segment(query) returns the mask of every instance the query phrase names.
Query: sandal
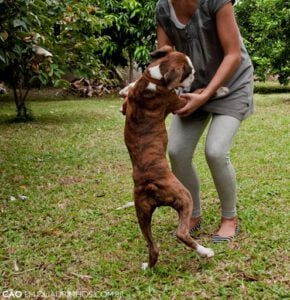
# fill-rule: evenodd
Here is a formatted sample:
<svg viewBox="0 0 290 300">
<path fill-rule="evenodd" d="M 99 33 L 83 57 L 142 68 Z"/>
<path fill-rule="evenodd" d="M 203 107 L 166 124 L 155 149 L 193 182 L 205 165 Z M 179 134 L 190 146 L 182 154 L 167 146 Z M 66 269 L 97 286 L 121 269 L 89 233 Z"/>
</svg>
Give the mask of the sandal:
<svg viewBox="0 0 290 300">
<path fill-rule="evenodd" d="M 192 227 L 189 231 L 190 235 L 195 234 L 193 233 L 197 231 L 200 230 L 202 221 L 201 218 L 200 218 L 196 225 Z"/>
<path fill-rule="evenodd" d="M 233 240 L 238 233 L 240 232 L 240 228 L 238 224 L 235 229 L 235 231 L 234 235 L 230 236 L 222 236 L 215 234 L 212 238 L 212 242 L 214 243 L 229 242 L 233 241 Z"/>
<path fill-rule="evenodd" d="M 196 231 L 200 230 L 202 221 L 201 217 L 198 222 L 197 222 L 195 226 L 194 226 L 189 230 L 189 234 L 191 235 L 195 233 Z M 175 238 L 176 236 L 176 231 L 173 231 L 172 234 Z"/>
</svg>

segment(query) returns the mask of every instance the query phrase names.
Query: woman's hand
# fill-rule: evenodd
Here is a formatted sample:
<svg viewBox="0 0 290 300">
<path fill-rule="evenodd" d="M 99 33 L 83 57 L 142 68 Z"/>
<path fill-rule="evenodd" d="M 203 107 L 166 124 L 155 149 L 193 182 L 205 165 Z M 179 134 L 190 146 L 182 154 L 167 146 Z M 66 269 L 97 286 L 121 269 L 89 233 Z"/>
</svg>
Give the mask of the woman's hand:
<svg viewBox="0 0 290 300">
<path fill-rule="evenodd" d="M 179 97 L 182 99 L 184 99 L 187 103 L 185 106 L 177 111 L 173 112 L 181 116 L 188 116 L 193 112 L 196 110 L 208 100 L 208 97 L 203 93 L 197 93 L 201 91 L 195 91 L 197 92 L 189 93 L 185 93 L 180 95 Z"/>
</svg>

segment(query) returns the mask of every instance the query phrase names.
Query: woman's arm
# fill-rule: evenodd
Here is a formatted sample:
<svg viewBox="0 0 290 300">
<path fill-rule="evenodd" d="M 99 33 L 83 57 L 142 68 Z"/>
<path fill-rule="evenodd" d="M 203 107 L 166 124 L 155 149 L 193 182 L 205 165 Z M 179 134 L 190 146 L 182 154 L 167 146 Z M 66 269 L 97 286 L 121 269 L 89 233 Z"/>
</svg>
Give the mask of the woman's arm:
<svg viewBox="0 0 290 300">
<path fill-rule="evenodd" d="M 218 88 L 222 86 L 225 81 L 230 78 L 239 65 L 241 60 L 240 46 L 239 33 L 238 27 L 235 18 L 233 8 L 231 3 L 228 3 L 218 10 L 216 17 L 216 22 L 217 30 L 220 42 L 224 52 L 224 58 L 211 81 L 201 94 L 190 93 L 181 95 L 183 97 L 188 101 L 188 104 L 182 109 L 176 112 L 180 115 L 188 115 L 194 111 L 199 107 L 208 101 L 215 93 Z"/>
<path fill-rule="evenodd" d="M 239 65 L 241 60 L 241 58 L 239 32 L 237 24 L 235 18 L 232 3 L 227 4 L 218 11 L 216 15 L 216 22 L 217 30 L 220 42 L 222 47 L 224 51 L 224 58 L 215 75 L 209 84 L 203 92 L 209 97 L 213 96 L 213 95 L 218 88 L 222 86 L 225 81 L 232 75 Z"/>
<path fill-rule="evenodd" d="M 166 45 L 173 46 L 172 42 L 170 40 L 163 29 L 161 25 L 158 24 L 157 27 L 157 43 L 158 43 L 157 47 L 158 49 L 161 48 L 161 47 Z"/>
</svg>

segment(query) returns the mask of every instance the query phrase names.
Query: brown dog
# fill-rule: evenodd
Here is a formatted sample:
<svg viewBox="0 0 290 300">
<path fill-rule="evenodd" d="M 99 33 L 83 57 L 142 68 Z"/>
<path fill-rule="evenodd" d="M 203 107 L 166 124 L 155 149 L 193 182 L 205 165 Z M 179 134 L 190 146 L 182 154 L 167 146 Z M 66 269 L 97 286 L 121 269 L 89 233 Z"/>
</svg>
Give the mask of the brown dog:
<svg viewBox="0 0 290 300">
<path fill-rule="evenodd" d="M 194 70 L 190 59 L 182 53 L 174 51 L 171 47 L 165 46 L 151 54 L 155 59 L 147 68 L 140 79 L 123 90 L 121 94 L 128 94 L 123 109 L 126 116 L 125 129 L 125 140 L 133 166 L 134 192 L 134 198 L 136 211 L 141 230 L 148 244 L 149 254 L 149 267 L 153 267 L 156 263 L 158 258 L 158 250 L 152 236 L 151 227 L 151 220 L 154 210 L 160 206 L 171 206 L 179 213 L 179 224 L 176 233 L 177 238 L 191 248 L 196 249 L 201 256 L 210 257 L 214 255 L 213 251 L 198 244 L 189 234 L 189 226 L 193 205 L 190 193 L 171 172 L 166 158 L 167 138 L 167 133 L 165 125 L 165 119 L 168 114 L 177 110 L 186 105 L 177 95 L 174 89 L 178 87 L 189 87 L 194 79 Z M 143 264 L 144 269 L 148 264 Z"/>
</svg>

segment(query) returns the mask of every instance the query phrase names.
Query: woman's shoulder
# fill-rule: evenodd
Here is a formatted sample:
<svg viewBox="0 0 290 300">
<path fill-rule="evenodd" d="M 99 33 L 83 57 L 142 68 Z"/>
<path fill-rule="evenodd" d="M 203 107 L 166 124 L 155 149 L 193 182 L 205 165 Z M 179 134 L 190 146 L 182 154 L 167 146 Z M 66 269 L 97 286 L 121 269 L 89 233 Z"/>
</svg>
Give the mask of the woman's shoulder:
<svg viewBox="0 0 290 300">
<path fill-rule="evenodd" d="M 215 15 L 218 10 L 223 6 L 228 3 L 230 3 L 234 4 L 236 0 L 199 0 L 199 10 L 203 11 L 204 14 L 211 16 Z M 169 17 L 170 15 L 170 8 L 168 0 L 158 0 L 156 6 L 156 14 L 158 18 L 160 16 L 165 17 Z"/>
<path fill-rule="evenodd" d="M 168 13 L 169 15 L 169 5 L 168 0 L 158 0 L 156 6 L 156 12 L 159 13 L 157 12 L 164 14 L 164 13 Z"/>
<path fill-rule="evenodd" d="M 165 26 L 169 26 L 170 14 L 170 8 L 168 0 L 158 0 L 156 5 L 155 14 L 157 21 Z"/>
<path fill-rule="evenodd" d="M 230 3 L 234 4 L 235 2 L 235 0 L 200 0 L 199 3 L 199 8 L 207 12 L 207 13 L 214 14 L 223 6 L 226 4 Z"/>
</svg>

